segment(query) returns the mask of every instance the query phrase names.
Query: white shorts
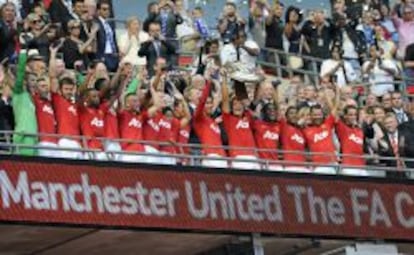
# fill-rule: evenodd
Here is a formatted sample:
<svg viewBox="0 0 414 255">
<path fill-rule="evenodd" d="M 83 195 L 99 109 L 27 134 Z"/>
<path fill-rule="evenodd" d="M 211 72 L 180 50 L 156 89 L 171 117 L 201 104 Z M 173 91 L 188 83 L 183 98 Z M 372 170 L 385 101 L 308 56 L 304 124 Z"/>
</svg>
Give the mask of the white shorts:
<svg viewBox="0 0 414 255">
<path fill-rule="evenodd" d="M 57 150 L 58 145 L 56 143 L 48 142 L 42 141 L 44 142 L 39 142 L 38 145 L 40 147 L 48 147 L 46 148 L 39 148 L 38 151 L 38 156 L 43 157 L 54 158 L 58 158 L 62 155 L 61 154 L 59 150 Z M 49 148 L 51 149 L 48 149 Z"/>
<path fill-rule="evenodd" d="M 91 160 L 103 161 L 107 161 L 108 160 L 107 153 L 103 152 L 88 152 L 84 154 L 84 159 Z"/>
<path fill-rule="evenodd" d="M 111 160 L 116 161 L 120 160 L 121 155 L 118 153 L 115 152 L 121 152 L 122 150 L 120 143 L 115 141 L 107 140 L 105 141 L 104 142 L 104 148 L 107 153 L 107 157 Z"/>
<path fill-rule="evenodd" d="M 209 168 L 226 168 L 228 167 L 227 160 L 221 158 L 223 157 L 217 154 L 208 154 L 202 161 L 201 163 L 202 167 Z"/>
<path fill-rule="evenodd" d="M 119 156 L 119 160 L 123 162 L 132 163 L 146 163 L 146 157 L 141 155 L 125 154 L 123 154 Z"/>
<path fill-rule="evenodd" d="M 236 169 L 249 170 L 260 170 L 261 168 L 259 162 L 258 164 L 258 159 L 256 156 L 246 155 L 240 155 L 235 157 L 236 160 L 253 160 L 257 162 L 250 161 L 252 162 L 234 161 L 232 163 L 232 168 Z"/>
<path fill-rule="evenodd" d="M 176 157 L 172 156 L 167 156 L 171 154 L 166 152 L 165 152 L 161 152 L 159 153 L 165 156 L 159 157 L 159 163 L 165 165 L 176 165 L 177 161 Z"/>
<path fill-rule="evenodd" d="M 284 168 L 286 172 L 301 173 L 309 173 L 313 172 L 308 168 L 303 166 L 287 166 Z"/>
<path fill-rule="evenodd" d="M 78 141 L 66 138 L 60 138 L 58 142 L 58 147 L 62 149 L 73 149 L 71 150 L 65 151 L 67 150 L 60 150 L 60 157 L 62 158 L 75 159 L 83 159 L 83 154 L 81 150 L 82 148 L 81 144 Z"/>
<path fill-rule="evenodd" d="M 149 156 L 145 156 L 146 160 L 146 163 L 151 164 L 161 164 L 163 163 L 163 159 L 162 157 L 158 157 L 155 155 L 147 155 Z M 160 154 L 159 150 L 155 148 L 152 146 L 148 145 L 144 145 L 145 152 L 147 153 L 156 154 Z"/>
<path fill-rule="evenodd" d="M 364 170 L 367 172 L 367 176 L 374 177 L 379 177 L 383 178 L 386 177 L 386 171 L 382 170 L 373 170 L 369 169 L 371 170 Z"/>
<path fill-rule="evenodd" d="M 335 167 L 315 167 L 313 171 L 313 173 L 318 174 L 335 175 L 337 175 L 337 172 Z"/>
<path fill-rule="evenodd" d="M 284 171 L 284 169 L 282 165 L 270 164 L 263 164 L 262 167 L 263 170 L 268 171 Z"/>
<path fill-rule="evenodd" d="M 339 172 L 343 175 L 358 176 L 370 176 L 370 174 L 366 171 L 368 170 L 357 168 L 344 168 Z"/>
</svg>

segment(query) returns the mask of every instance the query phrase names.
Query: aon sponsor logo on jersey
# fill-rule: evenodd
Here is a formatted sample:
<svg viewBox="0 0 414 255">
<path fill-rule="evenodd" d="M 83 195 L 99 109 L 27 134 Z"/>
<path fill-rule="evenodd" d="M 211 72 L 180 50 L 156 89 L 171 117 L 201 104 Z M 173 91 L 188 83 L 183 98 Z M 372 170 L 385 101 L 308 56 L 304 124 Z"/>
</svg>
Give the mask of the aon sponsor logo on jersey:
<svg viewBox="0 0 414 255">
<path fill-rule="evenodd" d="M 153 119 L 151 119 L 147 122 L 149 126 L 153 129 L 158 132 L 159 130 L 159 125 L 156 123 L 155 123 Z"/>
<path fill-rule="evenodd" d="M 54 112 L 51 106 L 47 105 L 44 105 L 42 109 L 42 111 L 51 115 L 54 115 Z"/>
<path fill-rule="evenodd" d="M 249 122 L 241 120 L 239 120 L 236 126 L 236 129 L 248 129 L 249 127 Z"/>
<path fill-rule="evenodd" d="M 142 123 L 138 120 L 136 118 L 132 118 L 128 124 L 128 128 L 129 127 L 141 128 L 142 127 Z"/>
<path fill-rule="evenodd" d="M 104 126 L 104 121 L 96 117 L 94 117 L 91 122 L 91 126 L 102 127 Z"/>
<path fill-rule="evenodd" d="M 354 134 L 352 134 L 349 136 L 349 140 L 350 140 L 357 144 L 361 145 L 363 144 L 363 140 L 359 137 Z"/>
<path fill-rule="evenodd" d="M 279 138 L 279 134 L 275 133 L 276 132 L 272 132 L 268 130 L 264 133 L 263 137 L 264 139 L 273 140 L 278 140 Z"/>
<path fill-rule="evenodd" d="M 218 126 L 213 123 L 211 125 L 210 123 L 210 127 L 216 134 L 220 134 L 220 130 Z"/>
<path fill-rule="evenodd" d="M 171 129 L 171 123 L 163 120 L 162 118 L 159 123 L 160 128 L 161 127 L 164 127 L 166 129 Z"/>
<path fill-rule="evenodd" d="M 314 135 L 314 141 L 315 143 L 323 140 L 327 138 L 329 134 L 328 131 L 324 131 L 320 133 Z"/>
<path fill-rule="evenodd" d="M 304 142 L 305 142 L 303 137 L 295 133 L 291 138 L 291 140 L 295 141 L 300 144 L 304 144 Z"/>
</svg>

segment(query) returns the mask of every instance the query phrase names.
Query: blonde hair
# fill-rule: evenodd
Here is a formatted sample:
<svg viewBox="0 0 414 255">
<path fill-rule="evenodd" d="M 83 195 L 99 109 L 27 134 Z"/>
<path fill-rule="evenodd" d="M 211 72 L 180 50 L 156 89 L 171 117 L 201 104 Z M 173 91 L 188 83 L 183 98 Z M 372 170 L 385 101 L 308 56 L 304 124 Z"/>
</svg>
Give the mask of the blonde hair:
<svg viewBox="0 0 414 255">
<path fill-rule="evenodd" d="M 137 21 L 140 25 L 141 23 L 138 17 L 136 16 L 132 16 L 128 18 L 127 17 L 126 24 L 126 28 L 128 29 L 134 21 Z"/>
<path fill-rule="evenodd" d="M 298 112 L 298 118 L 301 119 L 307 117 L 311 116 L 310 115 L 310 107 L 301 107 Z"/>
</svg>

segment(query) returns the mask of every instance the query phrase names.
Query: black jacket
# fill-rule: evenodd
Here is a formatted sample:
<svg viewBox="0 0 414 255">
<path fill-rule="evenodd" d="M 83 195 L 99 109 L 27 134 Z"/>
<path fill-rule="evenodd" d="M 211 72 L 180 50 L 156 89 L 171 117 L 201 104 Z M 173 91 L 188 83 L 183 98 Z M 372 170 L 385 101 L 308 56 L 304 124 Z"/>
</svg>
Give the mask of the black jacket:
<svg viewBox="0 0 414 255">
<path fill-rule="evenodd" d="M 334 38 L 335 31 L 335 27 L 333 25 L 330 20 L 326 20 L 324 25 L 319 33 L 316 27 L 312 21 L 308 20 L 304 24 L 301 31 L 305 38 L 306 42 L 310 48 L 310 52 L 304 52 L 311 56 L 319 58 L 327 59 L 331 57 L 330 48 L 331 43 Z"/>
<path fill-rule="evenodd" d="M 164 35 L 167 39 L 171 39 L 176 38 L 176 26 L 183 23 L 183 19 L 179 14 L 169 13 L 167 19 L 166 34 Z M 148 17 L 145 20 L 143 24 L 143 30 L 148 33 L 150 23 L 155 22 L 157 22 L 161 24 L 161 16 L 160 14 L 156 14 L 150 13 Z"/>
<path fill-rule="evenodd" d="M 16 33 L 17 31 L 10 29 L 4 21 L 0 19 L 0 63 L 5 57 L 11 58 L 15 51 L 15 39 Z"/>
<path fill-rule="evenodd" d="M 176 53 L 176 49 L 173 44 L 167 41 L 163 40 L 162 40 L 159 54 L 159 56 L 157 52 L 153 41 L 147 41 L 143 43 L 142 44 L 138 54 L 141 57 L 146 57 L 147 61 L 147 69 L 150 76 L 153 76 L 155 72 L 154 71 L 154 66 L 156 63 L 157 58 L 162 57 L 160 58 L 165 58 L 168 62 L 169 56 L 170 56 Z"/>
<path fill-rule="evenodd" d="M 364 33 L 362 31 L 356 30 L 355 30 L 351 24 L 349 24 L 347 25 L 341 29 L 342 28 L 338 28 L 334 31 L 336 31 L 334 39 L 334 41 L 339 43 L 341 46 L 343 43 L 343 31 L 345 31 L 350 39 L 354 45 L 355 49 L 358 54 L 360 58 L 367 54 L 367 45 Z"/>
</svg>

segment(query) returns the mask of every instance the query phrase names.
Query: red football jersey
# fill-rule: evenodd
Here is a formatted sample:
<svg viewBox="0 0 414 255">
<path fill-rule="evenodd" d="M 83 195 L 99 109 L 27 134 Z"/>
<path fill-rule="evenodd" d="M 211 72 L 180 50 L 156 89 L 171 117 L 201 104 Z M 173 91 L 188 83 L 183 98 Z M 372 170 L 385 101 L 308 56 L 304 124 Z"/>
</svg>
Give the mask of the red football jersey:
<svg viewBox="0 0 414 255">
<path fill-rule="evenodd" d="M 311 154 L 312 162 L 317 163 L 331 163 L 336 162 L 335 151 L 336 151 L 335 146 L 333 142 L 333 130 L 335 122 L 335 116 L 329 115 L 320 126 L 311 126 L 304 128 L 303 132 L 310 151 L 312 153 L 320 153 L 316 155 Z"/>
<path fill-rule="evenodd" d="M 252 131 L 250 124 L 251 120 L 248 114 L 241 118 L 227 113 L 222 113 L 224 127 L 228 136 L 229 146 L 234 147 L 242 147 L 251 148 L 246 150 L 234 149 L 230 149 L 229 153 L 231 157 L 242 155 L 247 155 L 256 156 L 254 149 L 256 147 Z"/>
<path fill-rule="evenodd" d="M 256 145 L 259 149 L 264 149 L 275 150 L 273 151 L 259 151 L 259 156 L 263 159 L 274 160 L 278 160 L 278 154 L 276 150 L 279 148 L 280 131 L 280 127 L 279 123 L 271 123 L 259 120 L 255 120 L 253 123 L 254 134 Z"/>
<path fill-rule="evenodd" d="M 144 148 L 142 144 L 138 143 L 133 143 L 132 141 L 141 141 L 143 140 L 143 122 L 142 120 L 145 113 L 141 114 L 135 113 L 129 111 L 123 110 L 118 114 L 119 120 L 120 135 L 122 139 L 128 139 L 132 142 L 122 142 L 121 145 L 122 149 L 126 151 L 134 151 L 143 152 Z"/>
<path fill-rule="evenodd" d="M 188 125 L 185 127 L 180 129 L 178 135 L 177 142 L 180 144 L 184 145 L 188 144 L 189 139 L 190 135 L 190 131 L 191 127 L 192 126 Z M 190 148 L 187 146 L 180 146 L 180 147 L 177 152 L 181 154 L 183 153 L 185 154 L 189 154 L 190 152 Z"/>
<path fill-rule="evenodd" d="M 280 121 L 281 131 L 281 145 L 284 152 L 283 157 L 284 161 L 306 163 L 305 150 L 305 139 L 301 129 L 294 125 L 287 123 L 285 119 Z M 286 165 L 290 165 L 289 163 Z"/>
<path fill-rule="evenodd" d="M 80 114 L 81 130 L 83 135 L 88 137 L 103 138 L 104 134 L 105 123 L 104 121 L 105 115 L 108 109 L 108 105 L 104 103 L 97 108 L 89 107 L 80 107 Z M 87 144 L 88 148 L 93 149 L 98 149 L 102 150 L 103 146 L 102 141 L 98 139 L 88 139 Z"/>
<path fill-rule="evenodd" d="M 54 110 L 52 106 L 52 102 L 41 98 L 37 95 L 33 95 L 33 99 L 36 109 L 36 115 L 38 126 L 38 132 L 48 134 L 56 134 L 56 120 Z M 40 136 L 39 139 L 40 142 L 46 142 L 57 143 L 57 137 L 45 136 Z"/>
<path fill-rule="evenodd" d="M 224 157 L 226 154 L 222 147 L 221 133 L 220 129 L 218 125 L 214 120 L 214 119 L 204 114 L 204 109 L 206 101 L 207 101 L 211 85 L 209 82 L 207 82 L 204 89 L 198 105 L 194 114 L 193 119 L 193 126 L 194 130 L 202 145 L 207 146 L 217 146 L 217 148 L 205 147 L 201 148 L 204 155 L 212 154 L 216 154 Z"/>
<path fill-rule="evenodd" d="M 162 112 L 157 112 L 154 116 L 150 118 L 148 115 L 144 115 L 142 121 L 143 119 L 143 137 L 145 141 L 152 141 L 156 143 L 153 143 L 147 144 L 157 149 L 159 149 L 159 145 L 157 144 L 159 141 L 159 135 L 160 131 L 159 122 L 162 116 Z"/>
<path fill-rule="evenodd" d="M 363 146 L 364 137 L 362 129 L 359 127 L 353 127 L 346 125 L 342 120 L 337 123 L 336 127 L 337 135 L 341 145 L 341 152 L 344 154 L 351 154 L 342 156 L 342 164 L 346 165 L 357 166 L 364 166 L 365 162 L 364 158 L 353 157 L 350 155 L 355 155 L 360 156 L 364 155 Z"/>
<path fill-rule="evenodd" d="M 180 123 L 178 119 L 177 118 L 173 118 L 169 119 L 164 116 L 162 116 L 159 123 L 160 130 L 159 135 L 159 141 L 162 142 L 172 142 L 176 143 L 177 141 L 180 128 Z M 167 145 L 160 145 L 160 151 L 169 153 L 174 154 L 178 153 L 177 152 L 177 148 L 174 144 L 171 144 Z"/>
<path fill-rule="evenodd" d="M 78 108 L 77 104 L 65 99 L 60 95 L 56 93 L 52 93 L 52 104 L 54 108 L 57 122 L 57 133 L 61 135 L 65 135 L 78 136 L 80 135 L 80 128 L 79 119 Z"/>
</svg>

